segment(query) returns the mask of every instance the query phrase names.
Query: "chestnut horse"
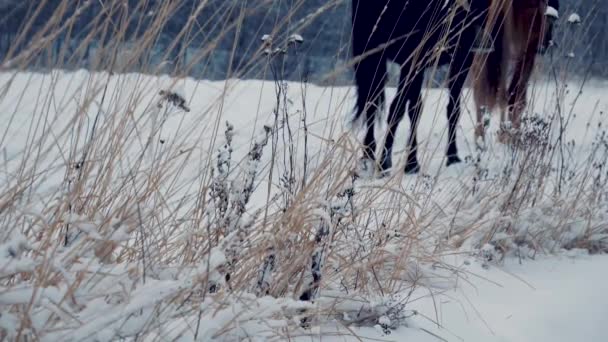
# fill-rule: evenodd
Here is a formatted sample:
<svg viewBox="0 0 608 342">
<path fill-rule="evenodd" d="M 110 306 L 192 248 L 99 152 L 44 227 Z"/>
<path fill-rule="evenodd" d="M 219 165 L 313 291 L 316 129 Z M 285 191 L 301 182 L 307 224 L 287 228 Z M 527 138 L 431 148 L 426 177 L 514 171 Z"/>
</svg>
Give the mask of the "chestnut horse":
<svg viewBox="0 0 608 342">
<path fill-rule="evenodd" d="M 499 133 L 499 141 L 507 144 L 518 131 L 521 124 L 521 115 L 527 105 L 527 89 L 535 63 L 538 51 L 542 53 L 552 44 L 552 21 L 557 18 L 558 0 L 514 0 L 491 0 L 486 29 L 494 39 L 494 51 L 488 54 L 480 54 L 476 56 L 472 68 L 474 87 L 474 98 L 477 110 L 477 123 L 475 131 L 476 141 L 482 144 L 485 137 L 485 129 L 488 123 L 489 114 L 498 106 L 501 111 L 501 127 Z M 509 69 L 512 69 L 510 82 L 507 87 Z"/>
</svg>

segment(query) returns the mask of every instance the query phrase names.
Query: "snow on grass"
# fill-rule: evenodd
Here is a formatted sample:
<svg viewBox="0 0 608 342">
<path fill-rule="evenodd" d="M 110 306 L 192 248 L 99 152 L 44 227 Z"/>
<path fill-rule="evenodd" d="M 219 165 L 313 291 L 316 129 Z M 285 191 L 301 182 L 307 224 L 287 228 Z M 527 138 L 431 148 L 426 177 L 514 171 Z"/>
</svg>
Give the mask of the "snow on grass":
<svg viewBox="0 0 608 342">
<path fill-rule="evenodd" d="M 570 14 L 567 20 L 568 23 L 571 24 L 577 24 L 581 23 L 581 19 L 579 15 L 577 13 L 574 13 Z"/>
<path fill-rule="evenodd" d="M 547 6 L 547 8 L 545 14 L 547 16 L 555 19 L 559 19 L 559 12 L 555 8 L 551 6 Z"/>
<path fill-rule="evenodd" d="M 409 125 L 406 118 L 397 133 L 395 169 L 387 179 L 353 180 L 352 173 L 359 159 L 358 143 L 341 123 L 353 108 L 354 89 L 276 82 L 232 80 L 213 82 L 140 75 L 53 71 L 49 73 L 0 73 L 3 95 L 0 99 L 2 166 L 0 173 L 0 220 L 6 228 L 0 235 L 0 329 L 9 338 L 35 337 L 42 340 L 112 340 L 118 338 L 167 340 L 312 337 L 343 339 L 354 333 L 364 337 L 427 340 L 462 338 L 466 340 L 525 340 L 515 332 L 529 329 L 525 317 L 541 317 L 545 309 L 582 289 L 599 298 L 593 302 L 583 299 L 591 312 L 601 314 L 606 292 L 582 282 L 589 269 L 606 265 L 603 257 L 580 258 L 580 251 L 600 253 L 608 251 L 607 145 L 605 85 L 539 83 L 534 86 L 531 108 L 516 146 L 503 146 L 494 140 L 498 117 L 488 117 L 490 127 L 486 151 L 476 150 L 469 93 L 457 137 L 463 164 L 445 168 L 446 98 L 445 90 L 424 90 L 425 107 L 419 129 L 421 174 L 405 176 L 401 171 Z M 547 270 L 552 260 L 532 261 L 548 254 L 579 254 L 575 268 L 567 258 L 555 265 L 580 274 L 581 282 L 559 292 L 562 272 Z M 523 289 L 517 277 L 555 293 L 543 299 L 528 287 Z M 572 328 L 593 327 L 583 311 Z M 539 328 L 524 335 L 547 339 L 551 331 Z M 514 310 L 517 304 L 539 303 L 528 312 Z M 565 326 L 565 316 L 549 321 Z"/>
</svg>

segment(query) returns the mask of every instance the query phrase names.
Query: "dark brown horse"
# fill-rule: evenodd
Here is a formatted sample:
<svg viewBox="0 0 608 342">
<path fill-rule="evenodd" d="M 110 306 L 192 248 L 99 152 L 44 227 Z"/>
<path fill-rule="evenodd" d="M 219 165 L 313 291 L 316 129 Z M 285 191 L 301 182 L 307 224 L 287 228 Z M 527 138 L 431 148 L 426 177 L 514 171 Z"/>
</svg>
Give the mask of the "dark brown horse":
<svg viewBox="0 0 608 342">
<path fill-rule="evenodd" d="M 486 117 L 498 106 L 501 111 L 501 128 L 499 132 L 499 140 L 504 143 L 509 142 L 520 127 L 522 113 L 527 105 L 527 87 L 533 71 L 538 52 L 545 52 L 551 42 L 552 28 L 552 21 L 556 18 L 559 5 L 557 0 L 499 0 L 492 0 L 486 28 L 495 38 L 495 50 L 488 54 L 481 54 L 476 56 L 472 69 L 474 77 L 474 95 L 477 111 L 476 140 L 482 143 L 485 138 Z M 510 83 L 508 77 L 510 73 Z"/>
<path fill-rule="evenodd" d="M 379 168 L 382 173 L 393 167 L 391 157 L 396 129 L 407 110 L 411 124 L 407 162 L 405 166 L 405 173 L 416 173 L 419 168 L 417 157 L 417 137 L 416 130 L 422 110 L 422 100 L 421 93 L 425 70 L 430 67 L 450 64 L 450 70 L 447 83 L 450 96 L 447 109 L 448 131 L 447 165 L 459 162 L 456 140 L 456 129 L 460 114 L 460 95 L 473 60 L 471 49 L 475 41 L 476 33 L 471 24 L 476 20 L 480 20 L 481 16 L 472 16 L 470 11 L 463 9 L 462 0 L 352 0 L 353 40 L 353 51 L 356 62 L 355 67 L 355 79 L 357 86 L 357 111 L 354 119 L 366 124 L 366 134 L 364 142 L 364 156 L 361 163 L 365 173 Z M 374 124 L 377 118 L 381 116 L 385 101 L 384 88 L 387 77 L 387 62 L 391 60 L 401 66 L 397 95 L 390 105 L 388 117 L 388 129 L 381 159 L 376 163 L 376 143 L 374 135 Z M 475 0 L 470 3 L 480 3 Z"/>
</svg>

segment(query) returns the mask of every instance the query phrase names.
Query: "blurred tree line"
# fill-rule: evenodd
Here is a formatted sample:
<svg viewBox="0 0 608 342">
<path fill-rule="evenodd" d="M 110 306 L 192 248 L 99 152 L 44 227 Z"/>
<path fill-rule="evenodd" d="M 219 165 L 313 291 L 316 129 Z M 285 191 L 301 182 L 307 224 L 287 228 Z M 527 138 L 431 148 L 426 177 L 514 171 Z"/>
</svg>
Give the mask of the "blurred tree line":
<svg viewBox="0 0 608 342">
<path fill-rule="evenodd" d="M 9 63 L 14 57 L 31 49 L 33 44 L 44 44 L 25 67 L 32 70 L 44 70 L 54 66 L 69 69 L 84 68 L 94 70 L 105 70 L 114 68 L 129 58 L 129 54 L 138 56 L 123 71 L 172 73 L 179 69 L 196 78 L 221 79 L 228 77 L 255 78 L 272 78 L 267 56 L 262 53 L 264 47 L 261 38 L 264 34 L 272 35 L 275 43 L 271 50 L 284 47 L 281 42 L 291 34 L 299 34 L 305 39 L 301 45 L 293 45 L 278 56 L 285 78 L 293 80 L 305 78 L 313 82 L 328 83 L 348 83 L 352 78 L 349 65 L 350 1 L 346 0 L 90 0 L 0 0 L 0 60 L 5 67 L 14 67 Z M 608 77 L 608 7 L 605 0 L 561 0 L 561 16 L 556 28 L 556 38 L 558 45 L 546 59 L 553 63 L 545 63 L 545 72 L 551 67 L 567 65 L 578 77 L 587 71 L 594 77 Z M 568 25 L 568 15 L 575 12 L 583 19 L 581 25 Z M 154 40 L 145 51 L 138 51 L 138 42 L 149 36 Z M 109 46 L 117 47 L 112 55 L 102 53 Z"/>
</svg>

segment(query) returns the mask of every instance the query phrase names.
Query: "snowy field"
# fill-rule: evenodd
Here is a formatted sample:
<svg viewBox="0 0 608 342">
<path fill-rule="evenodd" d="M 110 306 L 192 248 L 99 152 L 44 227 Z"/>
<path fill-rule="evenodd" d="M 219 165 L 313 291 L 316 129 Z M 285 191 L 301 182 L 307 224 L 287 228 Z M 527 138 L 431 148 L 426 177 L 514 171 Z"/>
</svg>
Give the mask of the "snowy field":
<svg viewBox="0 0 608 342">
<path fill-rule="evenodd" d="M 446 123 L 444 90 L 426 90 L 423 95 L 425 105 L 419 129 L 421 174 L 402 174 L 409 123 L 405 118 L 395 144 L 395 170 L 385 179 L 355 179 L 351 176 L 360 155 L 357 141 L 345 124 L 354 104 L 354 90 L 292 83 L 233 80 L 214 82 L 137 75 L 55 71 L 51 73 L 0 73 L 0 223 L 0 336 L 7 340 L 80 341 L 140 340 L 153 341 L 227 340 L 418 341 L 604 341 L 608 315 L 608 209 L 607 85 L 601 82 L 575 83 L 550 81 L 534 84 L 520 147 L 506 146 L 495 141 L 498 115 L 492 117 L 486 151 L 477 151 L 473 137 L 474 114 L 468 90 L 458 133 L 461 165 L 445 168 Z M 298 301 L 304 292 L 315 300 Z M 387 89 L 389 100 L 395 89 Z"/>
</svg>

